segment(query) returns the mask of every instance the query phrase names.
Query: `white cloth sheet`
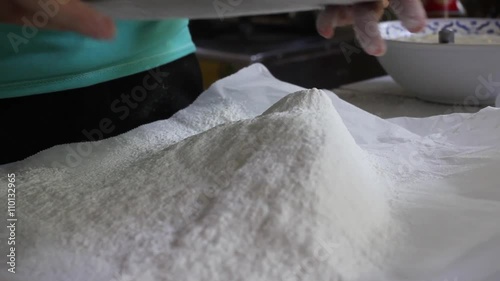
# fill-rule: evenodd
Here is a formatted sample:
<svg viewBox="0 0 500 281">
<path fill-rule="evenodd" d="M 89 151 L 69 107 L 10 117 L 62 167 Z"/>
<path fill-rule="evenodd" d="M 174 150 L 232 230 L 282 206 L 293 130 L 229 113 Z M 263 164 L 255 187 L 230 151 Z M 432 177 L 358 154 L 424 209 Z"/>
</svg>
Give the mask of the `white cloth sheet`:
<svg viewBox="0 0 500 281">
<path fill-rule="evenodd" d="M 393 202 L 396 217 L 408 225 L 406 243 L 396 246 L 396 254 L 386 263 L 384 281 L 500 281 L 500 108 L 487 108 L 475 114 L 456 114 L 426 118 L 399 118 L 387 120 L 381 119 L 343 101 L 329 91 L 334 105 L 356 142 L 383 164 L 380 168 L 394 185 L 399 198 Z M 70 165 L 74 164 L 78 167 L 70 172 L 77 176 L 83 174 L 90 180 L 113 172 L 114 167 L 133 165 L 140 159 L 171 144 L 225 122 L 232 121 L 230 117 L 211 118 L 216 111 L 241 111 L 240 118 L 249 118 L 259 115 L 284 96 L 302 88 L 275 79 L 264 66 L 256 64 L 216 83 L 191 106 L 168 120 L 146 125 L 118 137 L 100 142 L 89 156 L 78 160 L 68 158 L 68 148 L 76 149 L 76 145 L 55 147 L 24 161 L 0 167 L 0 174 L 15 173 L 20 174 L 18 190 L 22 190 L 22 171 L 39 169 L 42 174 L 44 167 L 56 164 Z M 105 160 L 111 157 L 117 160 L 111 164 Z"/>
</svg>

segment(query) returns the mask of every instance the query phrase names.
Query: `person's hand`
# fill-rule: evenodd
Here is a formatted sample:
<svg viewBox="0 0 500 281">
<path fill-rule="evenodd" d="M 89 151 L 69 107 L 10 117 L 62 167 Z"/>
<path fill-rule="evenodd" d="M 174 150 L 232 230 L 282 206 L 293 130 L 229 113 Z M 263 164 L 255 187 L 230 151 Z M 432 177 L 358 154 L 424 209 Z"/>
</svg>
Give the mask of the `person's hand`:
<svg viewBox="0 0 500 281">
<path fill-rule="evenodd" d="M 426 13 L 420 0 L 378 0 L 380 1 L 363 3 L 347 6 L 329 6 L 323 11 L 320 14 L 317 21 L 317 30 L 323 37 L 328 38 L 333 37 L 335 28 L 341 26 L 354 24 L 354 28 L 357 37 L 360 44 L 367 53 L 373 55 L 380 56 L 386 53 L 386 45 L 380 34 L 378 27 L 378 23 L 383 13 L 384 8 L 391 6 L 393 10 L 408 30 L 412 32 L 416 32 L 420 31 L 425 27 L 426 21 Z"/>
<path fill-rule="evenodd" d="M 42 29 L 52 29 L 68 31 L 72 31 L 95 38 L 102 39 L 108 39 L 113 37 L 115 32 L 115 27 L 112 19 L 98 12 L 79 0 L 48 0 L 44 1 L 36 0 L 0 0 L 0 23 L 5 23 L 23 25 L 33 25 L 37 28 Z"/>
</svg>

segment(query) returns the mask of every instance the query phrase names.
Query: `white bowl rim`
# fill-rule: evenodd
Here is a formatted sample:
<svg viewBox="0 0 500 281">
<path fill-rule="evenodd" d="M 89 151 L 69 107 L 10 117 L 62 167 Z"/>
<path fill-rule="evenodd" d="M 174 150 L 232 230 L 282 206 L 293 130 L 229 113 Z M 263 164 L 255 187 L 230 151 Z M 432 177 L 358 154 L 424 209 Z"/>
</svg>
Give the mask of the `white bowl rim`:
<svg viewBox="0 0 500 281">
<path fill-rule="evenodd" d="M 393 20 L 391 21 L 380 22 L 379 25 L 380 34 L 384 40 L 391 44 L 398 44 L 402 45 L 413 46 L 421 48 L 436 48 L 436 46 L 445 47 L 448 49 L 473 49 L 477 50 L 478 47 L 488 49 L 492 48 L 500 50 L 500 44 L 444 44 L 436 43 L 414 42 L 404 41 L 395 39 L 387 38 L 386 33 L 381 31 L 392 24 L 397 24 L 404 28 L 400 20 Z M 427 23 L 430 22 L 447 22 L 456 20 L 467 21 L 475 21 L 479 22 L 494 21 L 500 23 L 500 18 L 447 18 L 433 18 L 431 19 L 427 19 Z M 496 35 L 500 37 L 500 34 L 496 34 Z M 412 34 L 418 34 L 417 32 Z"/>
</svg>

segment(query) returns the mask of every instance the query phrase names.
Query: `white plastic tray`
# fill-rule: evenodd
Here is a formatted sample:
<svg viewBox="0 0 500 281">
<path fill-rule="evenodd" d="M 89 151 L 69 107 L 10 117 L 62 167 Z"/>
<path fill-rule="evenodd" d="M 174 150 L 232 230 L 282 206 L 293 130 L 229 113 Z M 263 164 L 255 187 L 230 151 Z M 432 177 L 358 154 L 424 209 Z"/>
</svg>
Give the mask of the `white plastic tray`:
<svg viewBox="0 0 500 281">
<path fill-rule="evenodd" d="M 334 4 L 347 5 L 362 2 L 373 1 L 375 0 L 271 0 L 90 0 L 89 3 L 96 8 L 101 11 L 116 18 L 127 19 L 149 19 L 172 18 L 184 18 L 199 19 L 220 18 L 222 21 L 224 18 L 248 15 L 267 14 L 321 9 L 325 6 Z"/>
</svg>

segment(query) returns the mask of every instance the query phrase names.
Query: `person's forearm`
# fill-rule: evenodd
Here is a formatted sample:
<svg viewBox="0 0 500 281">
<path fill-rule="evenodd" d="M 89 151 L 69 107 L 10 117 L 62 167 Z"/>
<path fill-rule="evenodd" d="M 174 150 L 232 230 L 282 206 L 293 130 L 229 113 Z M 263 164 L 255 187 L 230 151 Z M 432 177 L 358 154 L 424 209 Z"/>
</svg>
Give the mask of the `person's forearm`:
<svg viewBox="0 0 500 281">
<path fill-rule="evenodd" d="M 113 21 L 110 17 L 98 12 L 87 4 L 79 0 L 0 0 L 0 23 L 5 23 L 23 25 L 34 25 L 40 29 L 51 29 L 72 31 L 80 33 L 84 35 L 100 39 L 108 39 L 113 37 L 115 30 Z"/>
</svg>

